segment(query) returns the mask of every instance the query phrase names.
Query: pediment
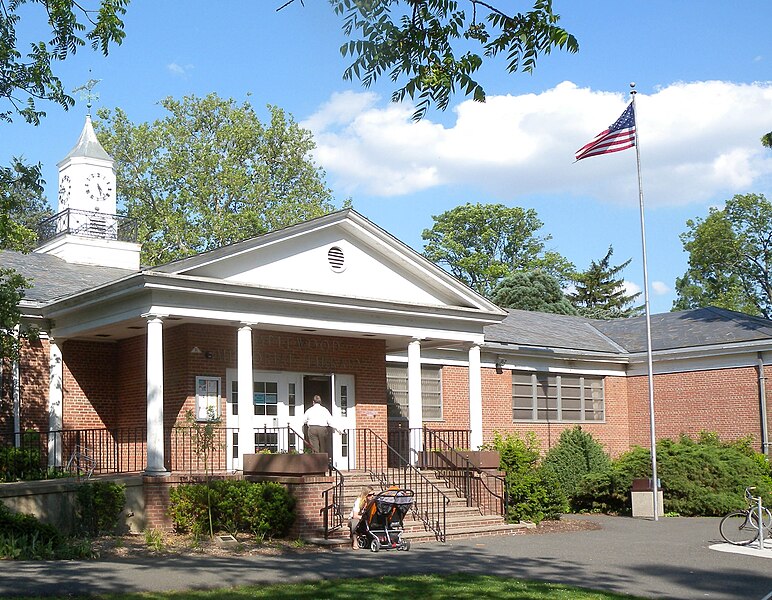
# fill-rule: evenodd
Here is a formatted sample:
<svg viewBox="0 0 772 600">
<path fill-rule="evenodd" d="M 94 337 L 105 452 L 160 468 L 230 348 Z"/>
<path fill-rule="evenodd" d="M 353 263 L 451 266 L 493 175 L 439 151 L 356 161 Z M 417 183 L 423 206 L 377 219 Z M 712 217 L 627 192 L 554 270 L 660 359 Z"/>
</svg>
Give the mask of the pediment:
<svg viewBox="0 0 772 600">
<path fill-rule="evenodd" d="M 387 302 L 469 308 L 499 312 L 496 307 L 423 257 L 382 230 L 354 211 L 346 210 L 247 241 L 171 264 L 157 270 L 176 274 L 215 279 L 225 282 L 350 298 L 363 298 Z"/>
</svg>

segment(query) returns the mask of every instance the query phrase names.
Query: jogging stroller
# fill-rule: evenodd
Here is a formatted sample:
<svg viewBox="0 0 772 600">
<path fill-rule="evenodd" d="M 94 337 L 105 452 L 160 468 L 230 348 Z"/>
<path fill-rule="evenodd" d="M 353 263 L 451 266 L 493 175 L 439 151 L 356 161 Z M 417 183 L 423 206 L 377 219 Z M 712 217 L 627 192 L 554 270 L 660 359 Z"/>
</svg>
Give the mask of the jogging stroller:
<svg viewBox="0 0 772 600">
<path fill-rule="evenodd" d="M 402 538 L 403 526 L 403 519 L 412 506 L 414 494 L 413 490 L 392 487 L 377 494 L 374 498 L 366 507 L 359 522 L 354 530 L 357 540 L 358 548 L 363 549 L 369 547 L 372 552 L 377 552 L 381 549 L 394 549 L 406 551 L 410 548 L 410 541 Z"/>
</svg>

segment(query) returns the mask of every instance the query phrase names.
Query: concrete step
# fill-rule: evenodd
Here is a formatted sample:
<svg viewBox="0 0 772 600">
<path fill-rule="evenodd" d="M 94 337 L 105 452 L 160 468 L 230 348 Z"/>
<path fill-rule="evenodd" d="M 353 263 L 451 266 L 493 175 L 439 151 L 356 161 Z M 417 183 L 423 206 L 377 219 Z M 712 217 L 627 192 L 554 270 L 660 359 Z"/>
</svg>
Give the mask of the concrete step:
<svg viewBox="0 0 772 600">
<path fill-rule="evenodd" d="M 459 496 L 455 489 L 432 471 L 422 471 L 423 475 L 450 500 L 445 512 L 446 539 L 463 539 L 481 536 L 502 535 L 510 535 L 528 526 L 521 524 L 514 525 L 505 523 L 503 517 L 496 515 L 481 515 L 479 508 L 467 506 L 466 498 Z M 344 486 L 342 514 L 347 517 L 351 507 L 363 486 L 371 486 L 378 491 L 381 485 L 365 471 L 344 471 Z M 413 542 L 437 541 L 435 533 L 427 530 L 424 523 L 409 513 L 405 516 L 403 536 Z M 343 544 L 348 542 L 348 529 L 346 523 L 341 530 L 332 534 L 325 544 Z M 416 493 L 416 501 L 420 502 L 420 488 Z"/>
</svg>

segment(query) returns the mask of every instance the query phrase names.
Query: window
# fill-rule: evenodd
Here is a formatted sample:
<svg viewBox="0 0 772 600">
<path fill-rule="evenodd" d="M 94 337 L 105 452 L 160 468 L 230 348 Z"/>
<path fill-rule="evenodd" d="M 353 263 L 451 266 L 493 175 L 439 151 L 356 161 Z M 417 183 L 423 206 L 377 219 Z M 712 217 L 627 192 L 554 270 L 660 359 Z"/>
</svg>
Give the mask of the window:
<svg viewBox="0 0 772 600">
<path fill-rule="evenodd" d="M 604 386 L 602 377 L 513 372 L 512 379 L 512 395 L 513 421 L 540 421 L 597 422 L 605 420 Z"/>
<path fill-rule="evenodd" d="M 437 421 L 442 420 L 442 400 L 441 367 L 422 366 L 421 371 L 422 403 L 423 421 Z M 387 366 L 387 408 L 389 418 L 408 418 L 408 378 L 406 366 Z"/>
<path fill-rule="evenodd" d="M 220 378 L 216 377 L 196 376 L 196 419 L 199 421 L 205 421 L 219 418 L 220 414 Z"/>
<path fill-rule="evenodd" d="M 264 415 L 273 416 L 277 415 L 278 399 L 278 382 L 253 382 L 254 415 Z"/>
<path fill-rule="evenodd" d="M 293 382 L 288 382 L 288 398 L 289 416 L 291 417 L 296 415 L 296 384 Z"/>
</svg>

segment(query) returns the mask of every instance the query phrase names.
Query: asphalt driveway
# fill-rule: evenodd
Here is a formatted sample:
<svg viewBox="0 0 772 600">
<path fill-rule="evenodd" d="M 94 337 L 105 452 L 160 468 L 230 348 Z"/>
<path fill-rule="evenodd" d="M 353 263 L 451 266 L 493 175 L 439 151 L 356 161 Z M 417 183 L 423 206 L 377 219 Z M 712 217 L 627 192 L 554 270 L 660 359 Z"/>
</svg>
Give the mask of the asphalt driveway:
<svg viewBox="0 0 772 600">
<path fill-rule="evenodd" d="M 603 516 L 584 517 L 599 522 L 601 529 L 575 532 L 491 537 L 447 543 L 416 544 L 408 553 L 341 550 L 285 556 L 219 557 L 162 557 L 144 560 L 33 562 L 5 562 L 0 581 L 0 595 L 50 595 L 215 588 L 247 584 L 311 581 L 328 578 L 417 573 L 475 573 L 551 581 L 648 597 L 688 599 L 704 598 L 726 600 L 772 598 L 772 551 L 762 556 L 712 550 L 710 546 L 719 543 L 718 518 L 667 518 L 655 521 Z"/>
</svg>

